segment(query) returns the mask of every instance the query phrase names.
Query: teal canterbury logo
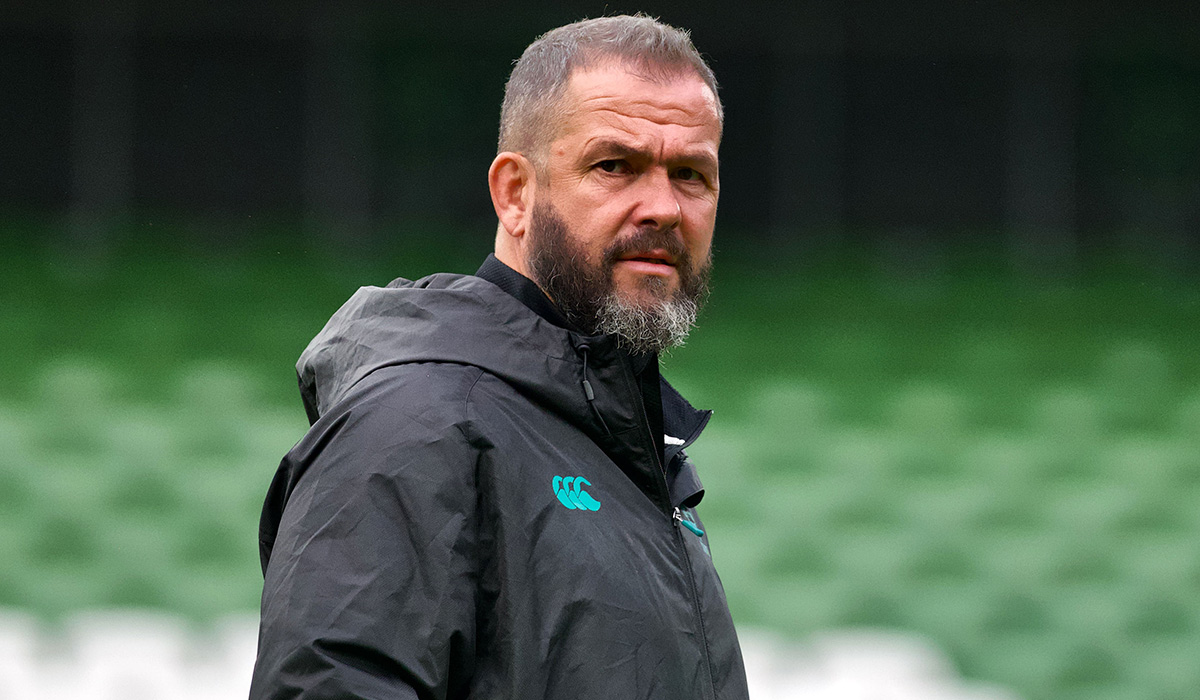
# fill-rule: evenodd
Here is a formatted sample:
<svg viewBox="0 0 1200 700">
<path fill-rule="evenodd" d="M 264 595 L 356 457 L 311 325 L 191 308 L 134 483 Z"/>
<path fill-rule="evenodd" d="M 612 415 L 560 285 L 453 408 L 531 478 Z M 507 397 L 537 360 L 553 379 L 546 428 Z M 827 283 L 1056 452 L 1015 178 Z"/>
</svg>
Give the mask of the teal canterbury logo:
<svg viewBox="0 0 1200 700">
<path fill-rule="evenodd" d="M 567 508 L 573 510 L 596 511 L 601 507 L 601 503 L 584 490 L 582 486 L 591 486 L 590 482 L 582 476 L 570 477 L 554 476 L 552 483 L 553 490 L 559 501 Z"/>
</svg>

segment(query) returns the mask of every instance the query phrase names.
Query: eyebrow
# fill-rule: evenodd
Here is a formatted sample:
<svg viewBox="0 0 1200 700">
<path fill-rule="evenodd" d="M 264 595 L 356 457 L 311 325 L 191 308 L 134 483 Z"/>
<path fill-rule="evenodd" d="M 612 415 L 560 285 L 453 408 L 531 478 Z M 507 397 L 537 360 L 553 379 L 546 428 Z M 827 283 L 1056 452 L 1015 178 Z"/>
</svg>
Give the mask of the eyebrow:
<svg viewBox="0 0 1200 700">
<path fill-rule="evenodd" d="M 586 157 L 591 158 L 602 154 L 625 158 L 637 159 L 649 161 L 654 159 L 654 154 L 650 149 L 636 147 L 622 141 L 611 139 L 599 139 L 591 144 L 584 152 Z M 708 152 L 699 150 L 686 152 L 668 160 L 671 162 L 677 162 L 694 163 L 715 172 L 718 167 L 717 159 Z"/>
</svg>

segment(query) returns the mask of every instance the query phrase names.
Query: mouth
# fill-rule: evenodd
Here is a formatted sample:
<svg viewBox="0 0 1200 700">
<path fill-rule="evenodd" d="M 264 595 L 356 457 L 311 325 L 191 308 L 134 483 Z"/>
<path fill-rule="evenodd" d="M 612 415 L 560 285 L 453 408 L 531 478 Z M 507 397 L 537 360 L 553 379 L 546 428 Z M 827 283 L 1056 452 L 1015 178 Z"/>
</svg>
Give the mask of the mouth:
<svg viewBox="0 0 1200 700">
<path fill-rule="evenodd" d="M 618 259 L 623 262 L 633 262 L 658 265 L 663 265 L 673 267 L 676 265 L 676 259 L 666 250 L 658 249 L 647 251 L 635 251 L 622 256 Z"/>
</svg>

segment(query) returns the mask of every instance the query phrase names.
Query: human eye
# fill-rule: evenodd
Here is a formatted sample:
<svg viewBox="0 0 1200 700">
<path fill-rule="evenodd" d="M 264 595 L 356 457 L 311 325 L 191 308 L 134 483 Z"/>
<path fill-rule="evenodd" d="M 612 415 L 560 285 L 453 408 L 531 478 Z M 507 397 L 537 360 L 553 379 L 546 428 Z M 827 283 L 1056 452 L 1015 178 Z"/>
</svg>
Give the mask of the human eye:
<svg viewBox="0 0 1200 700">
<path fill-rule="evenodd" d="M 706 181 L 705 175 L 698 170 L 690 167 L 680 167 L 675 172 L 675 177 L 678 179 L 691 182 L 702 182 Z"/>
<path fill-rule="evenodd" d="M 607 173 L 614 174 L 623 174 L 629 171 L 629 166 L 624 160 L 614 159 L 607 159 L 597 162 L 595 167 Z"/>
</svg>

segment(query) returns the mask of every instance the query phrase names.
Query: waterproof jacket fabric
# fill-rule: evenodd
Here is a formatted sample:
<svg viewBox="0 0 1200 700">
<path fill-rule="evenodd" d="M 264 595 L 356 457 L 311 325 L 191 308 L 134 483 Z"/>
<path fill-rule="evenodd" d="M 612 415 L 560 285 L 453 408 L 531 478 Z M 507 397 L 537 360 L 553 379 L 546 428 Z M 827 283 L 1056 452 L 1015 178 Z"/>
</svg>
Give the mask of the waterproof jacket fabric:
<svg viewBox="0 0 1200 700">
<path fill-rule="evenodd" d="M 250 700 L 384 698 L 733 700 L 747 697 L 745 674 L 736 635 L 695 506 L 704 493 L 683 449 L 698 437 L 708 417 L 662 383 L 666 455 L 657 455 L 628 359 L 608 336 L 588 337 L 555 326 L 491 283 L 476 277 L 440 274 L 414 282 L 399 279 L 385 288 L 363 287 L 339 310 L 301 356 L 297 369 L 312 429 L 282 460 L 263 509 L 260 546 L 265 579 L 258 653 Z"/>
</svg>

